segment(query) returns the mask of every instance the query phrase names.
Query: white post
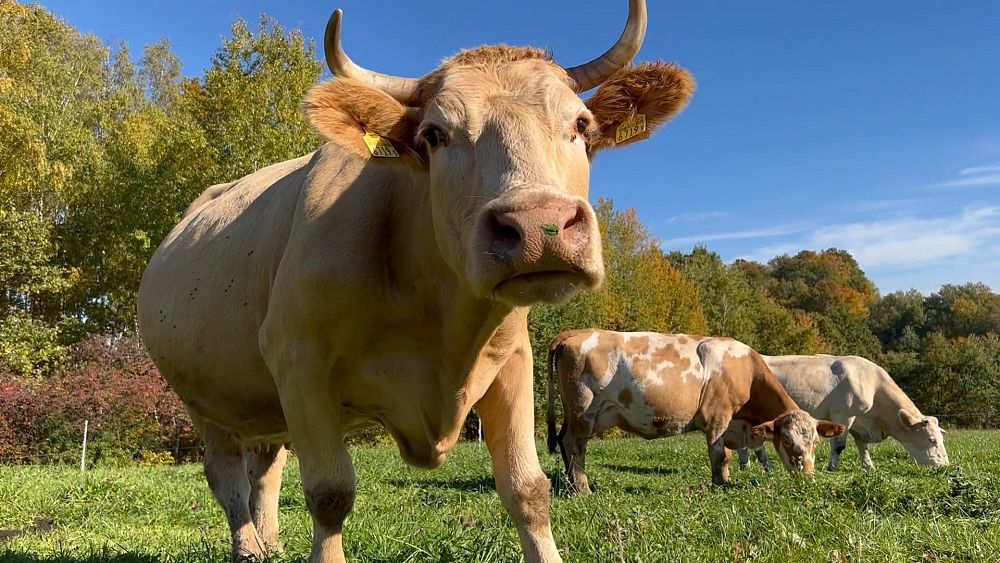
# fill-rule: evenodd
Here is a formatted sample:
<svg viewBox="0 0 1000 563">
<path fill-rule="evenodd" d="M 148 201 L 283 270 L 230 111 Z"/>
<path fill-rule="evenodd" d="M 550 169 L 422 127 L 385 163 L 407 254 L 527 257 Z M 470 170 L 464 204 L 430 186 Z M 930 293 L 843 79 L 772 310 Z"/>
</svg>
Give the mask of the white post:
<svg viewBox="0 0 1000 563">
<path fill-rule="evenodd" d="M 478 441 L 480 444 L 483 440 L 482 425 L 482 421 L 477 412 L 477 427 Z"/>
<path fill-rule="evenodd" d="M 81 472 L 85 471 L 86 448 L 88 432 L 89 420 L 85 420 L 84 430 L 80 464 L 80 468 Z"/>
</svg>

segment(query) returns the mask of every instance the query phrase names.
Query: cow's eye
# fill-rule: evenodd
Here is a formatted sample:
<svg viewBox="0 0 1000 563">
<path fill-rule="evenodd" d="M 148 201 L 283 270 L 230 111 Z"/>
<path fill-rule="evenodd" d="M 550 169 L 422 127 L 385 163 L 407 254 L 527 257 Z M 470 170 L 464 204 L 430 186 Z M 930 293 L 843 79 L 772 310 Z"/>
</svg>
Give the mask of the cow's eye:
<svg viewBox="0 0 1000 563">
<path fill-rule="evenodd" d="M 584 117 L 581 117 L 576 120 L 576 128 L 577 132 L 581 135 L 585 135 L 590 125 L 590 120 Z"/>
<path fill-rule="evenodd" d="M 446 138 L 443 132 L 435 126 L 428 126 L 422 131 L 421 135 L 427 144 L 428 148 L 432 150 L 446 144 Z"/>
</svg>

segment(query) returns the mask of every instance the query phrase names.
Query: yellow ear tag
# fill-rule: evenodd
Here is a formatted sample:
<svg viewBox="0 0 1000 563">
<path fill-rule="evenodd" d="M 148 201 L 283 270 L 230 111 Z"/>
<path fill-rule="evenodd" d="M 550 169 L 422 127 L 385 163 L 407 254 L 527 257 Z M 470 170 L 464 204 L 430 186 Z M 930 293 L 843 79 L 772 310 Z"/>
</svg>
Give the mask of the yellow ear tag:
<svg viewBox="0 0 1000 563">
<path fill-rule="evenodd" d="M 618 126 L 616 133 L 616 145 L 642 134 L 647 131 L 646 124 L 646 115 L 637 113 Z"/>
<path fill-rule="evenodd" d="M 363 138 L 364 142 L 373 156 L 383 158 L 399 158 L 400 155 L 389 141 L 374 133 L 366 132 Z"/>
</svg>

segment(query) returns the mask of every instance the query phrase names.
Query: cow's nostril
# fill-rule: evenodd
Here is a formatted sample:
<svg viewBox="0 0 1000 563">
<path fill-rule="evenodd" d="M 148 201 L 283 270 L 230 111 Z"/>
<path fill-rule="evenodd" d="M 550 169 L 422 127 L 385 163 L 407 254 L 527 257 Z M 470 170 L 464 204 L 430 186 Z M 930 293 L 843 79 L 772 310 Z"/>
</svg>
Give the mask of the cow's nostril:
<svg viewBox="0 0 1000 563">
<path fill-rule="evenodd" d="M 582 225 L 586 223 L 586 213 L 582 207 L 577 207 L 576 212 L 564 225 L 562 230 L 565 231 L 571 230 L 574 226 L 578 225 Z"/>
<path fill-rule="evenodd" d="M 490 232 L 492 241 L 506 247 L 513 248 L 520 244 L 522 240 L 522 236 L 520 231 L 512 220 L 504 214 L 491 214 L 487 220 L 487 227 Z"/>
</svg>

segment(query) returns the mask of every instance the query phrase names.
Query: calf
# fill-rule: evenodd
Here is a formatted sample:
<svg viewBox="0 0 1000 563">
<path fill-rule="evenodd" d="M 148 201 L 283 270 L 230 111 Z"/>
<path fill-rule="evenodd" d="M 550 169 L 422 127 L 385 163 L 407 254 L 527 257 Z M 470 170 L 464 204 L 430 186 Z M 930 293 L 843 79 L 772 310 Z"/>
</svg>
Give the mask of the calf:
<svg viewBox="0 0 1000 563">
<path fill-rule="evenodd" d="M 728 462 L 733 448 L 762 443 L 765 438 L 771 438 L 787 471 L 813 473 L 814 450 L 819 436 L 832 437 L 844 431 L 843 426 L 814 418 L 797 406 L 776 381 L 758 353 L 734 339 L 651 333 L 625 333 L 594 329 L 563 332 L 550 345 L 549 359 L 548 443 L 550 454 L 560 447 L 573 494 L 589 494 L 590 490 L 585 471 L 586 446 L 590 436 L 616 426 L 649 439 L 699 430 L 706 435 L 714 485 L 728 485 Z M 555 373 L 561 390 L 564 415 L 563 428 L 555 434 Z M 749 431 L 740 432 L 739 421 L 745 422 Z"/>
</svg>

